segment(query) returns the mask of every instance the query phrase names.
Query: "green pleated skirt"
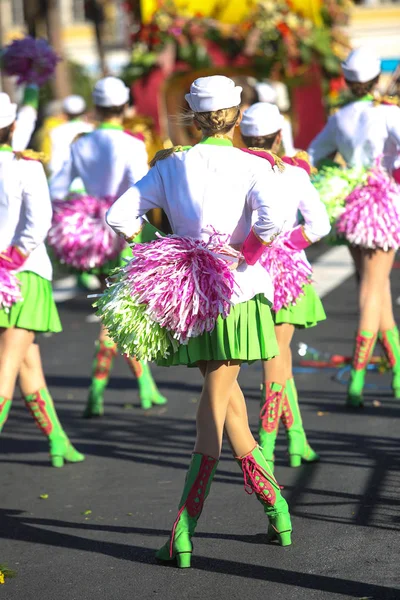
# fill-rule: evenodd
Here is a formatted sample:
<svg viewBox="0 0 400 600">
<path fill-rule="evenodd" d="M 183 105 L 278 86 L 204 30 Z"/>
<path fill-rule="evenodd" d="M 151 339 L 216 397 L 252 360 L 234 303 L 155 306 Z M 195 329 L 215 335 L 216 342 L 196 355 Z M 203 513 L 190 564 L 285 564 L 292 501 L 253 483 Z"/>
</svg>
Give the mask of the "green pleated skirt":
<svg viewBox="0 0 400 600">
<path fill-rule="evenodd" d="M 232 307 L 229 316 L 225 319 L 218 317 L 214 331 L 189 340 L 188 345 L 181 345 L 176 352 L 164 359 L 157 361 L 158 366 L 167 366 L 182 365 L 193 366 L 199 361 L 208 361 L 213 360 L 217 361 L 238 360 L 249 363 L 258 360 L 269 360 L 279 353 L 275 334 L 270 302 L 260 293 L 249 301 L 240 303 Z"/>
<path fill-rule="evenodd" d="M 54 301 L 51 282 L 30 271 L 17 273 L 17 277 L 21 283 L 21 291 L 23 300 L 13 305 L 9 311 L 0 310 L 0 328 L 9 328 L 14 327 L 42 333 L 50 332 L 55 333 L 61 332 L 62 328 L 56 305 Z"/>
<path fill-rule="evenodd" d="M 305 293 L 297 300 L 296 304 L 293 304 L 286 308 L 283 308 L 276 313 L 273 314 L 274 320 L 277 325 L 285 323 L 291 324 L 298 328 L 307 328 L 315 326 L 317 323 L 326 319 L 326 315 L 321 301 L 312 284 L 306 284 L 303 289 Z"/>
</svg>

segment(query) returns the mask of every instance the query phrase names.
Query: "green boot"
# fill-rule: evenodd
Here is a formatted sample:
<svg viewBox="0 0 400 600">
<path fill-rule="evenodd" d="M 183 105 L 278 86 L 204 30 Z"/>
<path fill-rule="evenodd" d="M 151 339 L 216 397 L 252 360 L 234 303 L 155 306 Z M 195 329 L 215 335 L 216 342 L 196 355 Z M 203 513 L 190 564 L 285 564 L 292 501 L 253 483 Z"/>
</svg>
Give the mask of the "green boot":
<svg viewBox="0 0 400 600">
<path fill-rule="evenodd" d="M 149 366 L 146 362 L 137 360 L 135 357 L 130 357 L 124 354 L 124 357 L 130 369 L 137 379 L 139 390 L 139 395 L 142 409 L 147 410 L 151 408 L 153 404 L 156 405 L 164 405 L 167 403 L 167 399 L 161 395 L 155 383 Z"/>
<path fill-rule="evenodd" d="M 117 345 L 111 340 L 100 341 L 98 340 L 95 345 L 95 353 L 92 365 L 92 382 L 90 388 L 86 407 L 83 416 L 86 418 L 99 417 L 104 415 L 104 393 L 107 386 L 114 359 L 117 352 Z"/>
<path fill-rule="evenodd" d="M 301 466 L 302 461 L 309 462 L 315 462 L 319 460 L 319 455 L 312 449 L 307 440 L 303 425 L 298 399 L 297 391 L 293 377 L 286 382 L 285 393 L 282 404 L 282 409 L 280 417 L 285 428 L 288 441 L 288 448 L 290 467 L 297 467 Z"/>
<path fill-rule="evenodd" d="M 262 452 L 272 471 L 274 467 L 274 455 L 275 445 L 279 427 L 279 418 L 284 390 L 283 386 L 274 382 L 271 383 L 267 382 L 261 386 L 261 409 L 259 417 L 259 441 Z"/>
<path fill-rule="evenodd" d="M 83 461 L 86 457 L 77 451 L 70 442 L 61 425 L 51 396 L 46 388 L 41 388 L 38 392 L 25 396 L 25 403 L 39 428 L 48 438 L 50 443 L 50 454 L 52 466 L 57 467 L 62 467 L 65 461 L 74 463 Z"/>
<path fill-rule="evenodd" d="M 393 329 L 384 331 L 379 333 L 379 338 L 383 347 L 390 366 L 392 370 L 392 388 L 396 399 L 400 399 L 400 341 L 398 328 L 395 326 Z"/>
<path fill-rule="evenodd" d="M 347 399 L 346 403 L 349 408 L 359 408 L 363 407 L 363 391 L 366 371 L 373 352 L 376 340 L 376 334 L 368 331 L 359 331 L 357 334 L 355 348 L 353 357 L 352 366 L 347 394 Z"/>
<path fill-rule="evenodd" d="M 263 506 L 265 514 L 267 515 L 269 520 L 268 537 L 270 541 L 277 539 L 281 546 L 286 546 L 291 545 L 291 535 L 292 529 L 290 516 L 288 506 L 286 501 L 281 494 L 280 487 L 273 475 L 271 470 L 260 449 L 257 445 L 252 452 L 245 456 L 237 459 L 243 472 L 245 491 L 250 495 L 255 493 L 257 498 Z"/>
<path fill-rule="evenodd" d="M 173 526 L 170 539 L 156 554 L 156 558 L 161 561 L 172 561 L 176 559 L 178 567 L 183 568 L 190 567 L 192 550 L 192 546 L 191 539 L 193 535 L 205 501 L 209 493 L 212 481 L 217 467 L 218 461 L 213 458 L 202 454 L 194 453 L 186 476 L 185 485 L 179 505 L 179 509 L 178 514 Z"/>
<path fill-rule="evenodd" d="M 8 417 L 12 402 L 12 400 L 0 396 L 0 432 L 1 432 Z"/>
</svg>

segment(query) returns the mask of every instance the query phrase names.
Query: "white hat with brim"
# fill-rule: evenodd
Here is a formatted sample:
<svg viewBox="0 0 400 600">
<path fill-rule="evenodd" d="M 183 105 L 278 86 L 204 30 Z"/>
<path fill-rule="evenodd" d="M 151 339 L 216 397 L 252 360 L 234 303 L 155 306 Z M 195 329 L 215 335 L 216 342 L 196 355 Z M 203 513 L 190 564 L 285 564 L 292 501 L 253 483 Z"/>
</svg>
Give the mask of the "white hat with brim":
<svg viewBox="0 0 400 600">
<path fill-rule="evenodd" d="M 234 81 L 224 76 L 217 75 L 213 76 L 197 78 L 191 85 L 190 89 L 190 93 L 185 95 L 185 98 L 193 112 L 198 113 L 207 112 L 231 108 L 240 105 L 241 97 L 242 87 L 235 85 Z"/>
<path fill-rule="evenodd" d="M 374 52 L 369 48 L 363 46 L 352 51 L 347 58 L 342 64 L 343 77 L 350 82 L 355 82 L 364 83 L 372 80 L 380 74 L 381 68 L 381 62 Z"/>
<path fill-rule="evenodd" d="M 0 129 L 5 128 L 11 125 L 15 121 L 17 113 L 17 104 L 11 103 L 10 98 L 7 93 L 0 93 Z"/>
<path fill-rule="evenodd" d="M 277 103 L 277 91 L 269 84 L 265 82 L 258 82 L 255 86 L 258 97 L 259 102 L 265 102 L 275 104 Z"/>
<path fill-rule="evenodd" d="M 240 128 L 242 135 L 249 137 L 268 136 L 281 130 L 284 122 L 284 118 L 276 105 L 264 102 L 259 102 L 251 106 L 244 112 L 240 126 Z"/>
<path fill-rule="evenodd" d="M 70 115 L 78 115 L 83 113 L 86 109 L 86 103 L 83 97 L 76 95 L 70 95 L 64 99 L 63 104 L 63 108 L 64 112 Z"/>
<path fill-rule="evenodd" d="M 128 102 L 129 98 L 129 90 L 125 85 L 121 79 L 114 77 L 107 77 L 98 81 L 95 85 L 92 96 L 94 104 L 101 107 L 115 107 L 122 106 Z"/>
</svg>

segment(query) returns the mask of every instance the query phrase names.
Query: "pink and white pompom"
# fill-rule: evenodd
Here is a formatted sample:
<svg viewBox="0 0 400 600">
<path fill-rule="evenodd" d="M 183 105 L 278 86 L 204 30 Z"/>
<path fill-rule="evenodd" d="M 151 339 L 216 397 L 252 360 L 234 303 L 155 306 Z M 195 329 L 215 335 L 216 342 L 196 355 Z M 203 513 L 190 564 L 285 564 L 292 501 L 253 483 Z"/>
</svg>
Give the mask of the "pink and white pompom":
<svg viewBox="0 0 400 600">
<path fill-rule="evenodd" d="M 71 195 L 66 201 L 54 201 L 53 206 L 53 222 L 48 237 L 48 242 L 56 257 L 62 262 L 76 269 L 84 271 L 100 267 L 107 262 L 116 258 L 125 246 L 125 242 L 108 226 L 105 220 L 105 214 L 115 200 L 111 198 L 98 198 L 80 195 Z"/>
<path fill-rule="evenodd" d="M 400 186 L 391 179 L 381 166 L 376 166 L 369 170 L 364 184 L 356 187 L 347 197 L 344 211 L 338 219 L 336 225 L 337 231 L 347 239 L 351 244 L 366 248 L 375 249 L 379 248 L 384 250 L 400 248 Z"/>
<path fill-rule="evenodd" d="M 305 261 L 303 253 L 293 250 L 286 246 L 284 242 L 285 238 L 283 235 L 276 238 L 272 244 L 265 250 L 260 260 L 260 262 L 270 275 L 272 279 L 274 287 L 274 297 L 273 308 L 276 313 L 282 308 L 285 308 L 291 304 L 295 304 L 298 298 L 304 293 L 303 288 L 305 284 L 309 283 L 312 272 L 311 266 Z"/>
<path fill-rule="evenodd" d="M 45 39 L 36 39 L 30 36 L 24 38 L 15 40 L 3 49 L 2 54 L 2 66 L 7 75 L 12 76 L 17 76 L 17 84 L 30 84 L 43 85 L 54 74 L 57 63 L 60 59 Z"/>
<path fill-rule="evenodd" d="M 229 267 L 229 260 L 240 254 L 229 247 L 221 237 L 214 234 L 207 243 L 199 240 L 171 235 L 146 244 L 138 244 L 133 247 L 133 258 L 124 269 L 131 288 L 131 294 L 137 303 L 146 305 L 146 313 L 150 319 L 169 331 L 179 343 L 187 343 L 189 339 L 213 330 L 218 316 L 227 317 L 230 311 L 235 281 L 233 274 Z"/>
<path fill-rule="evenodd" d="M 20 288 L 20 283 L 14 273 L 6 269 L 0 267 L 0 310 L 9 311 L 14 304 L 22 300 L 22 296 Z"/>
</svg>

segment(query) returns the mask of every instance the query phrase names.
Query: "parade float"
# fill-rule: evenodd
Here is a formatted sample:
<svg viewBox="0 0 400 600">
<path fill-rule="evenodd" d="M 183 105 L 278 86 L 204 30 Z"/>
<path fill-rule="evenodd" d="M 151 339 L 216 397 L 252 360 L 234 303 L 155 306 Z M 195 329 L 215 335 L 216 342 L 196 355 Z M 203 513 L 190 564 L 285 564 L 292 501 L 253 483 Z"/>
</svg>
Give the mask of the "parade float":
<svg viewBox="0 0 400 600">
<path fill-rule="evenodd" d="M 193 79 L 199 76 L 220 73 L 236 77 L 250 77 L 260 81 L 279 82 L 287 87 L 290 100 L 290 116 L 293 123 L 296 146 L 305 148 L 322 127 L 330 104 L 336 100 L 344 87 L 340 74 L 340 63 L 348 53 L 350 46 L 345 30 L 352 4 L 349 0 L 171 0 L 126 0 L 125 7 L 130 24 L 132 51 L 130 60 L 122 75 L 131 86 L 138 112 L 153 117 L 157 132 L 165 139 L 171 138 L 173 143 L 186 144 L 193 143 L 193 135 L 189 130 L 168 121 L 167 116 L 185 110 L 184 94 Z"/>
</svg>

